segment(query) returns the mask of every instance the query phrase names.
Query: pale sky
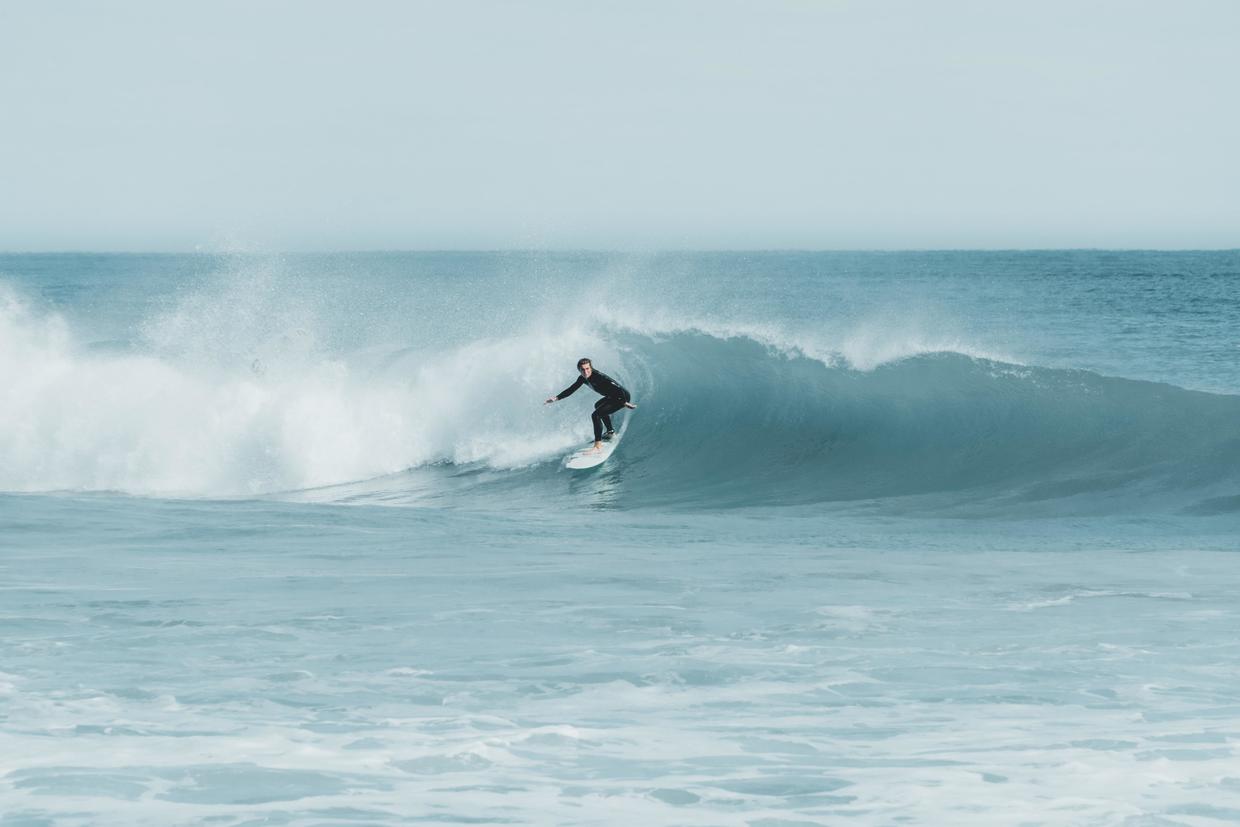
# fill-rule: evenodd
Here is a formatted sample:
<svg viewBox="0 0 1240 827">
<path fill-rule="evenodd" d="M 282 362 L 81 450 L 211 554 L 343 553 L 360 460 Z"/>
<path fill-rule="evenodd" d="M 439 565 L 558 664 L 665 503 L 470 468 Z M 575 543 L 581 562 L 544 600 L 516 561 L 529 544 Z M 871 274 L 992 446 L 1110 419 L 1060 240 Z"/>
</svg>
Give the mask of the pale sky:
<svg viewBox="0 0 1240 827">
<path fill-rule="evenodd" d="M 1112 247 L 1167 248 L 1240 247 L 1240 3 L 1235 0 L 1133 0 L 716 2 L 392 2 L 0 0 L 0 250 L 385 249 L 593 248 L 606 249 L 804 248 L 823 249 Z"/>
</svg>

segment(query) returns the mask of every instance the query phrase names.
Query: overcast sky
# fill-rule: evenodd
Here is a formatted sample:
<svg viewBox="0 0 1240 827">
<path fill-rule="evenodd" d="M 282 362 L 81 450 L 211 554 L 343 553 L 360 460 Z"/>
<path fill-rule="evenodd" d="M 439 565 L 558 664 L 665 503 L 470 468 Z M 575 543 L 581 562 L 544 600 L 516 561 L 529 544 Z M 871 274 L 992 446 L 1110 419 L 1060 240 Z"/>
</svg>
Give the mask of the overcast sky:
<svg viewBox="0 0 1240 827">
<path fill-rule="evenodd" d="M 1240 247 L 1240 2 L 1232 0 L 960 2 L 812 0 L 793 2 L 365 2 L 0 0 L 0 249 L 204 249 L 695 248 Z"/>
</svg>

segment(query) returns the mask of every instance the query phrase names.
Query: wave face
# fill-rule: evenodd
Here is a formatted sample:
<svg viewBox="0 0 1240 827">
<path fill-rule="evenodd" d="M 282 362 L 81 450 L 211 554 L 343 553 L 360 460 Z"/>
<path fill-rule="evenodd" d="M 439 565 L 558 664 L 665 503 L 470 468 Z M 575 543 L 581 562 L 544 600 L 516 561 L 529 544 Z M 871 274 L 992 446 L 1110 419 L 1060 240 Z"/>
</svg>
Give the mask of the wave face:
<svg viewBox="0 0 1240 827">
<path fill-rule="evenodd" d="M 723 507 L 886 499 L 932 494 L 951 495 L 947 500 L 1005 508 L 1088 495 L 1095 509 L 1122 509 L 1148 497 L 1182 499 L 1236 481 L 1240 462 L 1240 398 L 1189 391 L 1163 384 L 1104 377 L 1091 372 L 1025 367 L 943 351 L 904 358 L 865 371 L 777 353 L 752 341 L 685 334 L 647 345 L 654 387 L 649 414 L 624 447 L 624 456 L 655 489 L 648 500 Z"/>
<path fill-rule="evenodd" d="M 526 305 L 544 312 L 503 311 L 492 301 L 456 316 L 426 309 L 436 291 L 426 291 L 420 316 L 407 306 L 379 317 L 372 303 L 345 308 L 327 321 L 360 319 L 383 336 L 367 339 L 324 323 L 326 302 L 312 303 L 301 290 L 250 275 L 225 289 L 191 291 L 145 309 L 126 335 L 109 337 L 8 287 L 0 288 L 0 378 L 8 397 L 0 412 L 0 490 L 13 492 L 92 491 L 195 498 L 276 497 L 324 501 L 535 509 L 585 505 L 631 508 L 723 509 L 841 504 L 893 513 L 947 513 L 962 516 L 1178 512 L 1213 514 L 1240 512 L 1240 397 L 1071 369 L 1018 365 L 955 337 L 926 338 L 897 323 L 850 326 L 832 340 L 830 324 L 802 325 L 803 335 L 765 322 L 681 318 L 611 303 L 604 314 L 546 310 L 552 296 L 573 296 L 571 289 L 532 289 Z M 639 404 L 618 454 L 598 470 L 578 475 L 560 468 L 559 458 L 588 439 L 591 391 L 547 408 L 541 401 L 572 381 L 572 364 L 583 354 L 628 385 Z M 457 287 L 441 296 L 441 308 L 462 308 L 460 297 L 484 290 Z"/>
</svg>

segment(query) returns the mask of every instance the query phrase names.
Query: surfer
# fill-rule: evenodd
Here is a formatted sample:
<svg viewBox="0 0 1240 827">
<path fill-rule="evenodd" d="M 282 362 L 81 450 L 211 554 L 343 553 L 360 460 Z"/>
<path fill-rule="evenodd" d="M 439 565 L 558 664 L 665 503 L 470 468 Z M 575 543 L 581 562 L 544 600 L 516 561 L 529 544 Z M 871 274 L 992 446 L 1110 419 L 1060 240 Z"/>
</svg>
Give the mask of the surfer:
<svg viewBox="0 0 1240 827">
<path fill-rule="evenodd" d="M 598 450 L 603 440 L 610 440 L 615 434 L 610 416 L 623 408 L 635 409 L 636 405 L 632 404 L 630 393 L 612 378 L 603 373 L 593 369 L 591 361 L 587 358 L 581 358 L 576 365 L 580 375 L 573 384 L 558 394 L 546 400 L 544 404 L 550 404 L 571 395 L 583 385 L 587 384 L 604 398 L 597 401 L 591 416 L 594 432 L 594 450 Z"/>
</svg>

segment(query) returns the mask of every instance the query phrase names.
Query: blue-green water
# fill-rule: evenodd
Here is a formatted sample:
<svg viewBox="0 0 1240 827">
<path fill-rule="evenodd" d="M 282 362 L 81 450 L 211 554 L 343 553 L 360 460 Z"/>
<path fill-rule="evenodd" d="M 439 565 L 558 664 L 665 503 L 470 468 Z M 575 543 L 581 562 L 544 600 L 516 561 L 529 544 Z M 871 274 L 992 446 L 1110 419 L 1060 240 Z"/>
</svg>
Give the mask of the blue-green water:
<svg viewBox="0 0 1240 827">
<path fill-rule="evenodd" d="M 1212 824 L 1240 815 L 1237 551 L 1240 505 L 1240 253 L 853 253 L 849 254 L 383 254 L 312 256 L 0 256 L 0 625 L 0 824 L 893 824 Z M 549 407 L 541 401 L 571 382 L 580 355 L 627 384 L 638 406 L 617 456 L 592 473 L 563 470 L 559 458 L 589 438 L 589 390 Z"/>
</svg>

